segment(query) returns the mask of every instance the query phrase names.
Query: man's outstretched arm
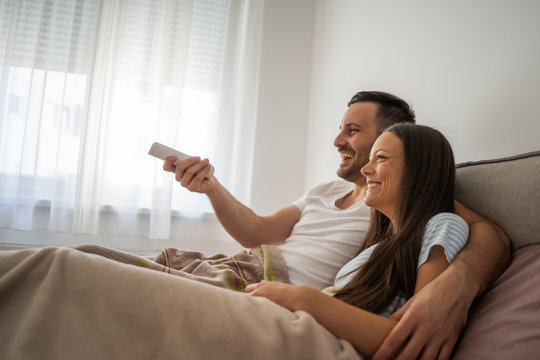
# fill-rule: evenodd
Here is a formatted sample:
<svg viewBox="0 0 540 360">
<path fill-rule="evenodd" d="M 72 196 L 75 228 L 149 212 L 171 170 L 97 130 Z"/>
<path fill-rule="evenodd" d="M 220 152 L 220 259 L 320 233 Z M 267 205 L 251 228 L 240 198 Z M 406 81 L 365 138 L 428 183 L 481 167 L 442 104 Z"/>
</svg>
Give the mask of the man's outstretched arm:
<svg viewBox="0 0 540 360">
<path fill-rule="evenodd" d="M 456 212 L 467 221 L 470 227 L 469 241 L 449 267 L 442 274 L 409 300 L 406 305 L 392 316 L 398 323 L 375 354 L 374 360 L 393 358 L 402 359 L 448 359 L 466 323 L 469 309 L 474 299 L 484 293 L 495 279 L 505 270 L 510 258 L 510 245 L 508 237 L 494 224 L 456 202 Z"/>
<path fill-rule="evenodd" d="M 301 211 L 294 205 L 290 205 L 267 216 L 260 216 L 232 196 L 219 182 L 214 175 L 207 180 L 206 176 L 211 168 L 207 159 L 202 160 L 198 157 L 191 157 L 176 163 L 176 156 L 170 156 L 164 161 L 163 170 L 175 173 L 175 178 L 182 186 L 191 191 L 202 193 L 207 195 L 214 209 L 216 216 L 227 232 L 244 247 L 251 248 L 262 244 L 277 245 L 284 243 L 301 215 Z"/>
</svg>

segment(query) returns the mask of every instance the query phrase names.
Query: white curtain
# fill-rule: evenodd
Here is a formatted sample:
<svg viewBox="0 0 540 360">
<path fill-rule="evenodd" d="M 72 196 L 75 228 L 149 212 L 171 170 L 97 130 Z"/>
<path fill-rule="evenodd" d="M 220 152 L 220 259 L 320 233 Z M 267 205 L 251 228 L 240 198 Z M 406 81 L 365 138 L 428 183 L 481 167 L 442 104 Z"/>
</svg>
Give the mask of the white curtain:
<svg viewBox="0 0 540 360">
<path fill-rule="evenodd" d="M 216 177 L 242 201 L 249 205 L 254 131 L 255 127 L 263 1 L 223 0 L 1 0 L 0 8 L 0 228 L 29 231 L 42 230 L 80 234 L 115 234 L 125 236 L 142 236 L 152 239 L 192 236 L 191 231 L 200 232 L 202 223 L 215 220 L 210 214 L 212 210 L 205 196 L 191 193 L 178 185 L 170 174 L 161 170 L 162 162 L 147 155 L 151 142 L 159 141 L 184 152 L 209 158 L 216 169 Z"/>
</svg>

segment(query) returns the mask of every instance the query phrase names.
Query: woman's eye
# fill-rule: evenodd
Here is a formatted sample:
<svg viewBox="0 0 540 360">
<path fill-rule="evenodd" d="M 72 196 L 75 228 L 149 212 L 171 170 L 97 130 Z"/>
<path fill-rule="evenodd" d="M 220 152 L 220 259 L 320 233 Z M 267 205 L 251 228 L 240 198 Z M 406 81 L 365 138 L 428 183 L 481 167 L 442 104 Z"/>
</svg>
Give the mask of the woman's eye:
<svg viewBox="0 0 540 360">
<path fill-rule="evenodd" d="M 377 160 L 382 160 L 386 159 L 386 156 L 382 155 L 378 155 L 376 156 Z"/>
</svg>

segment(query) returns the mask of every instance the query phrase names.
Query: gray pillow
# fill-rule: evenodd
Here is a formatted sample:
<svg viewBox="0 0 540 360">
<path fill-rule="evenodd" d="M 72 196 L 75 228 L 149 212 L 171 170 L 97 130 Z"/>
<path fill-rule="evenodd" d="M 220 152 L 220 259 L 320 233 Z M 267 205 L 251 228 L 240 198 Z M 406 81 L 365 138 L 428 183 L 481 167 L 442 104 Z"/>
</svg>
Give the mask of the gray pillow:
<svg viewBox="0 0 540 360">
<path fill-rule="evenodd" d="M 499 159 L 463 163 L 457 166 L 456 198 L 467 207 L 485 217 L 502 228 L 511 240 L 513 251 L 525 245 L 540 242 L 540 151 Z"/>
</svg>

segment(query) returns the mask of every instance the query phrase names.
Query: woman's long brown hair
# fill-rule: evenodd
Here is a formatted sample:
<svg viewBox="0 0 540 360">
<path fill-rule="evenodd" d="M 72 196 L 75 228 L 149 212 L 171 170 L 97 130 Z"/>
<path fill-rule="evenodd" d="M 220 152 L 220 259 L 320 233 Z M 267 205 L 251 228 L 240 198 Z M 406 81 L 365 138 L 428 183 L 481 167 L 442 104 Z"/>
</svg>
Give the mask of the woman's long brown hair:
<svg viewBox="0 0 540 360">
<path fill-rule="evenodd" d="M 357 254 L 373 245 L 378 244 L 367 262 L 359 268 L 358 272 L 350 282 L 336 293 L 336 297 L 348 303 L 375 313 L 382 313 L 398 294 L 407 297 L 413 296 L 416 280 L 417 264 L 425 228 L 429 219 L 439 212 L 455 212 L 454 201 L 455 166 L 451 147 L 446 139 L 439 131 L 426 126 L 410 124 L 396 124 L 385 130 L 398 136 L 403 142 L 405 161 L 405 169 L 400 190 L 400 196 L 395 211 L 397 229 L 394 229 L 389 218 L 372 208 L 371 224 L 364 241 Z"/>
</svg>

